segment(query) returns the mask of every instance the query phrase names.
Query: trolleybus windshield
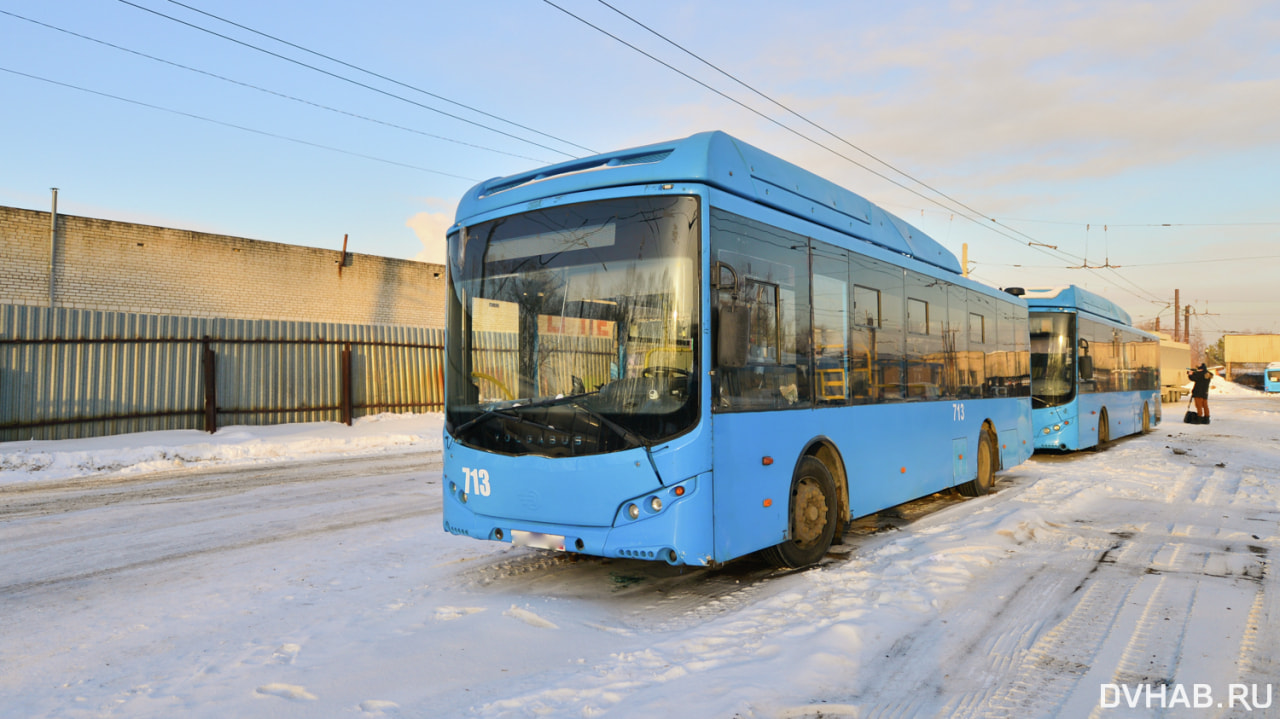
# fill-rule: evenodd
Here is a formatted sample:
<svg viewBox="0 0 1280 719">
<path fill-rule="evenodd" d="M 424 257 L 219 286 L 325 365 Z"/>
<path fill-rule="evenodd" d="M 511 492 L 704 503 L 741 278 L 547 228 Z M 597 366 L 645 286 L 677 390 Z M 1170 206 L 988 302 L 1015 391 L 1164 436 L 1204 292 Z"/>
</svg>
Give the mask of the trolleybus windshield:
<svg viewBox="0 0 1280 719">
<path fill-rule="evenodd" d="M 450 367 L 445 416 L 452 437 L 469 446 L 512 455 L 577 456 L 615 451 L 661 442 L 690 429 L 698 417 L 699 205 L 696 198 L 665 196 L 607 200 L 541 209 L 463 228 L 461 237 L 451 243 L 448 357 Z"/>
<path fill-rule="evenodd" d="M 1030 329 L 1033 409 L 1060 406 L 1070 402 L 1075 396 L 1075 323 L 1076 315 L 1069 313 L 1030 312 Z"/>
</svg>

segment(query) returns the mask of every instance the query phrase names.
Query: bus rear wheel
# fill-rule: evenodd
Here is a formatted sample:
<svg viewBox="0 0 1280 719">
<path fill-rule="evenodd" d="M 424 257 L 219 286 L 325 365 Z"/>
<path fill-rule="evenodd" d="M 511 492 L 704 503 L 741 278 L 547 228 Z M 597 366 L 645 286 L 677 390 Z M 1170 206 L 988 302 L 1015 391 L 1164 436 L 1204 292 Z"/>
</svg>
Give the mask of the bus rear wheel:
<svg viewBox="0 0 1280 719">
<path fill-rule="evenodd" d="M 811 456 L 805 456 L 799 464 L 792 482 L 788 508 L 789 538 L 778 545 L 762 550 L 761 556 L 767 563 L 780 568 L 799 568 L 814 564 L 821 560 L 831 546 L 836 530 L 838 505 L 834 481 L 830 472 L 821 461 Z"/>
<path fill-rule="evenodd" d="M 977 451 L 977 473 L 976 478 L 957 487 L 962 496 L 974 497 L 984 495 L 991 491 L 995 482 L 995 441 L 989 429 L 985 428 L 981 431 Z"/>
</svg>

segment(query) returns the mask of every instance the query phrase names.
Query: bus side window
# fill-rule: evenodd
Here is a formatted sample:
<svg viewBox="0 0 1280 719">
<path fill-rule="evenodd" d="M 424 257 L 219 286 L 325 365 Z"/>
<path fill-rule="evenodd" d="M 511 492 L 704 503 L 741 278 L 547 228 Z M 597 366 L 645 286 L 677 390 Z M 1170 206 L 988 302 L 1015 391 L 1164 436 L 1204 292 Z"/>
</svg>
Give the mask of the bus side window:
<svg viewBox="0 0 1280 719">
<path fill-rule="evenodd" d="M 713 272 L 719 297 L 714 308 L 717 327 L 715 365 L 725 368 L 744 367 L 747 362 L 749 337 L 748 332 L 749 313 L 747 305 L 740 300 L 738 275 L 731 265 L 716 261 Z"/>
<path fill-rule="evenodd" d="M 1092 356 L 1088 355 L 1089 349 L 1088 339 L 1082 337 L 1079 341 L 1079 350 L 1078 367 L 1079 379 L 1087 381 L 1093 379 L 1094 366 Z"/>
<path fill-rule="evenodd" d="M 855 403 L 874 403 L 880 401 L 881 393 L 879 365 L 877 361 L 875 336 L 882 324 L 881 295 L 879 290 L 854 284 L 853 289 L 853 299 L 851 377 L 853 399 Z"/>
<path fill-rule="evenodd" d="M 815 401 L 825 405 L 844 405 L 850 400 L 851 380 L 849 350 L 849 267 L 847 251 L 816 240 L 812 242 L 813 341 Z"/>
<path fill-rule="evenodd" d="M 717 340 L 713 411 L 745 411 L 809 407 L 812 379 L 809 372 L 811 343 L 808 238 L 712 207 L 711 216 L 711 247 L 718 293 L 714 333 Z M 730 289 L 727 267 L 736 275 L 736 293 Z M 719 346 L 732 341 L 731 347 Z"/>
<path fill-rule="evenodd" d="M 904 269 L 882 261 L 861 255 L 850 255 L 851 280 L 855 286 L 852 329 L 853 361 L 855 371 L 860 369 L 870 385 L 867 396 L 854 395 L 854 402 L 895 402 L 903 400 L 905 323 Z"/>
</svg>

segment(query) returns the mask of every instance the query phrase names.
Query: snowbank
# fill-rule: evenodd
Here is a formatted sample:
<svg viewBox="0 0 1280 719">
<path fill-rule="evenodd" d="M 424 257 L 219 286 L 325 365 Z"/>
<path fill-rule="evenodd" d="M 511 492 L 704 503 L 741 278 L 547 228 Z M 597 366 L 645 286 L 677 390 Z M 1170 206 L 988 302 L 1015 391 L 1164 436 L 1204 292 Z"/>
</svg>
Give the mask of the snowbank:
<svg viewBox="0 0 1280 719">
<path fill-rule="evenodd" d="M 198 464 L 255 464 L 293 460 L 305 457 L 342 456 L 412 451 L 438 451 L 442 445 L 443 415 L 437 414 L 379 414 L 356 419 L 351 427 L 334 422 L 224 427 L 213 435 L 197 430 L 156 431 L 80 439 L 23 441 L 0 444 L 0 484 L 38 480 L 57 480 L 113 473 L 142 473 L 180 468 Z"/>
<path fill-rule="evenodd" d="M 1214 374 L 1210 384 L 1210 397 L 1219 396 L 1258 397 L 1267 396 L 1267 393 L 1253 389 L 1237 383 L 1229 381 Z M 1193 383 L 1189 382 L 1182 386 L 1189 392 L 1193 387 Z"/>
</svg>

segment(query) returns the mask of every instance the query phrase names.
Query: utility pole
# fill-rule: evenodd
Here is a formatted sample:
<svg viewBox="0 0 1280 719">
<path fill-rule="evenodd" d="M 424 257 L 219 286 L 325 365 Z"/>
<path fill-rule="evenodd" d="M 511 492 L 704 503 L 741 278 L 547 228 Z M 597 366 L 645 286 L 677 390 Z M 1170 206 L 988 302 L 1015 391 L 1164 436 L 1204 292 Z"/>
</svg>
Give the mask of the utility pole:
<svg viewBox="0 0 1280 719">
<path fill-rule="evenodd" d="M 50 231 L 49 281 L 49 306 L 51 310 L 54 307 L 55 301 L 56 237 L 58 188 L 51 188 L 52 196 Z"/>
<path fill-rule="evenodd" d="M 1184 328 L 1185 337 L 1184 341 L 1188 344 L 1190 344 L 1190 326 L 1191 306 L 1189 305 L 1185 307 Z"/>
<path fill-rule="evenodd" d="M 1180 327 L 1180 314 L 1182 310 L 1180 303 L 1180 290 L 1175 289 L 1173 308 L 1174 327 L 1173 334 L 1173 341 L 1178 342 L 1181 336 Z"/>
</svg>

